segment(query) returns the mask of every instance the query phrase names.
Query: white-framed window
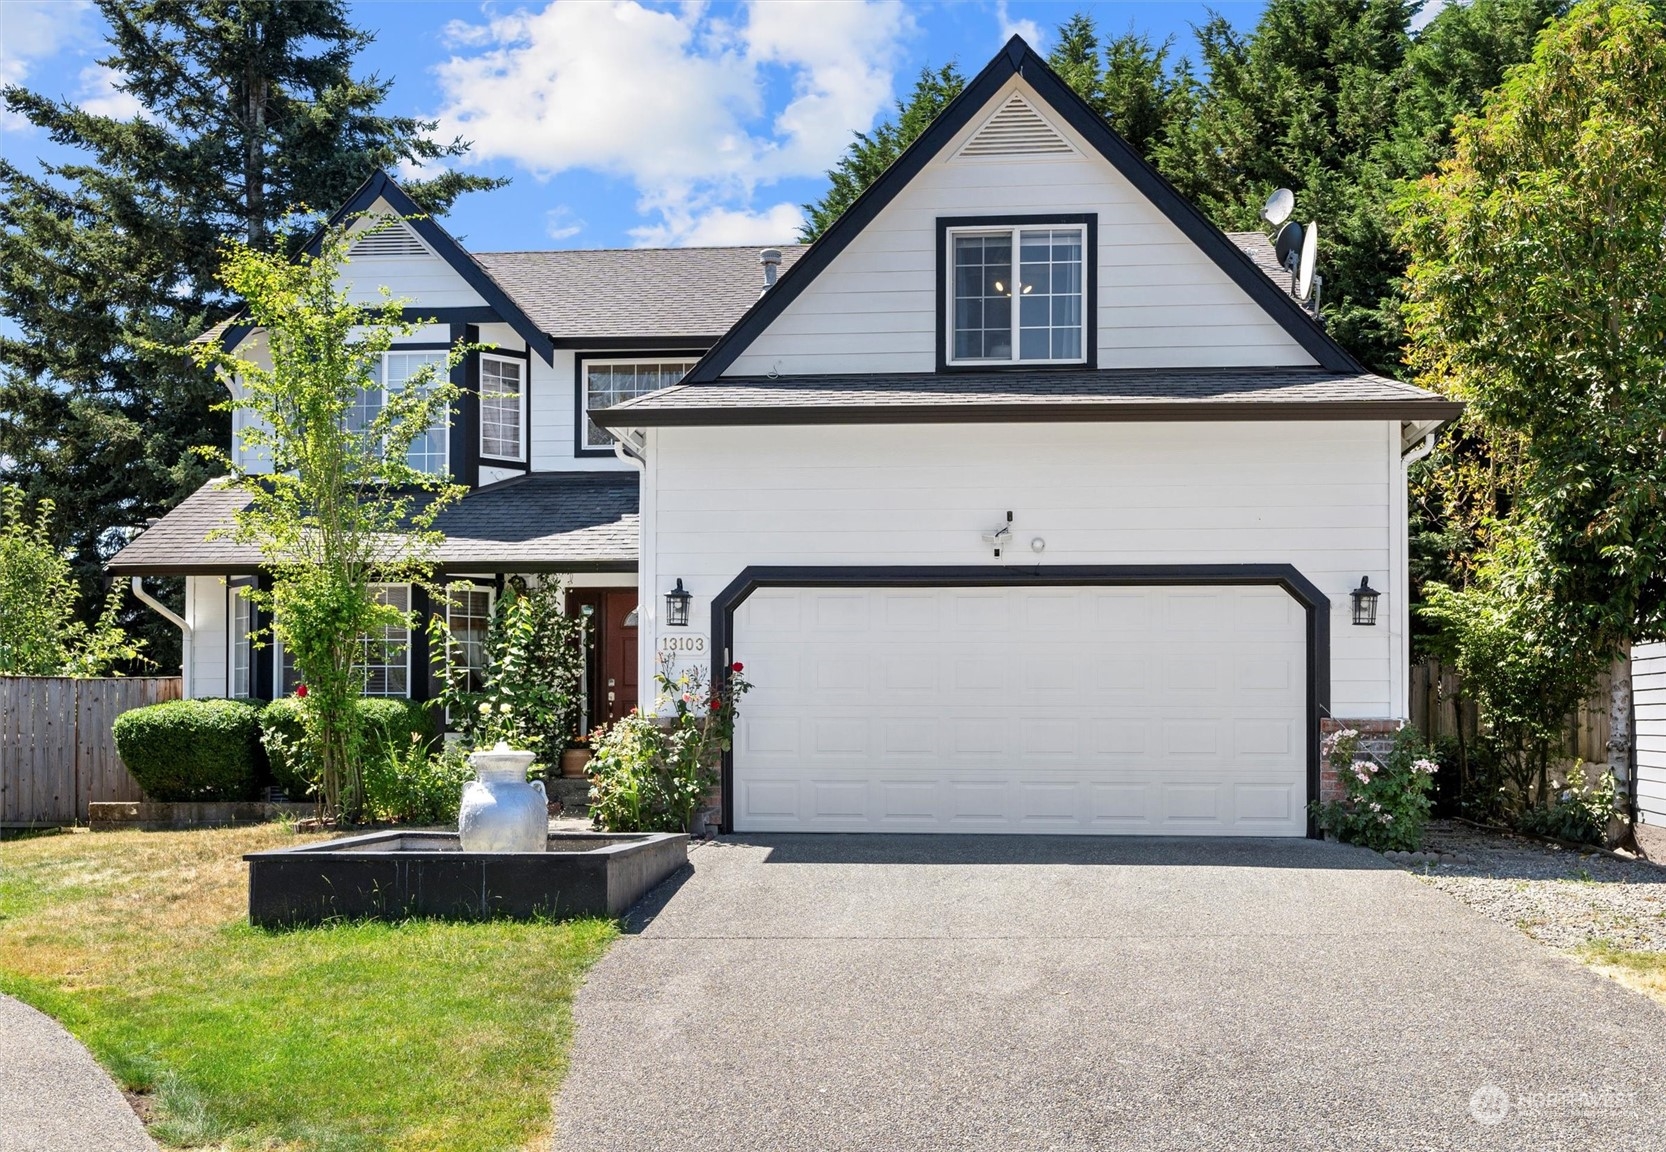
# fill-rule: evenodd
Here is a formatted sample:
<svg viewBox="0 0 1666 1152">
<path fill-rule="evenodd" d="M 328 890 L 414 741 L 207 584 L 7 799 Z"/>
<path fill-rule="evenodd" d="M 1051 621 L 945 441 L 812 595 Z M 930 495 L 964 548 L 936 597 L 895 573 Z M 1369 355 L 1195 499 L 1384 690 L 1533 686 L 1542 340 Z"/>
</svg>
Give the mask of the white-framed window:
<svg viewBox="0 0 1666 1152">
<path fill-rule="evenodd" d="M 584 360 L 582 393 L 585 417 L 582 421 L 581 448 L 611 448 L 615 439 L 611 433 L 597 426 L 588 417 L 588 413 L 676 384 L 698 361 L 697 355 L 673 358 L 633 358 Z"/>
<path fill-rule="evenodd" d="M 400 390 L 424 367 L 433 366 L 433 382 L 445 380 L 448 352 L 441 350 L 392 351 L 384 352 L 375 373 L 376 382 L 363 388 L 348 411 L 347 426 L 349 431 L 362 433 L 368 429 L 384 407 L 386 394 Z M 407 452 L 407 462 L 414 469 L 436 475 L 446 474 L 449 469 L 449 412 L 437 413 L 434 425 L 413 440 Z"/>
<path fill-rule="evenodd" d="M 453 582 L 446 587 L 446 622 L 451 641 L 447 654 L 448 676 L 460 676 L 462 690 L 469 692 L 477 692 L 483 689 L 486 666 L 486 639 L 490 626 L 494 600 L 494 589 L 488 586 L 465 582 Z"/>
<path fill-rule="evenodd" d="M 364 696 L 408 697 L 410 693 L 410 635 L 408 622 L 397 626 L 387 626 L 374 633 L 360 637 L 360 663 L 365 679 Z M 391 606 L 408 615 L 410 608 L 410 586 L 403 584 L 373 584 L 370 589 L 377 603 Z"/>
<path fill-rule="evenodd" d="M 946 361 L 951 365 L 990 364 L 1081 364 L 1087 360 L 1087 261 L 1090 257 L 1086 225 L 1079 224 L 948 228 L 947 340 Z"/>
<path fill-rule="evenodd" d="M 408 625 L 386 627 L 373 634 L 359 637 L 359 665 L 365 677 L 364 696 L 408 697 L 410 693 L 410 634 Z M 273 651 L 277 695 L 292 695 L 302 681 L 293 659 L 279 640 L 274 640 Z M 389 604 L 406 613 L 410 611 L 411 587 L 405 584 L 373 584 L 368 587 L 378 603 Z"/>
<path fill-rule="evenodd" d="M 524 441 L 527 361 L 481 353 L 479 368 L 480 455 L 488 458 L 519 461 L 524 459 Z"/>
<path fill-rule="evenodd" d="M 228 609 L 228 696 L 235 699 L 247 699 L 252 696 L 253 642 L 252 634 L 255 626 L 253 605 L 239 590 L 236 585 L 228 589 L 229 600 Z"/>
</svg>

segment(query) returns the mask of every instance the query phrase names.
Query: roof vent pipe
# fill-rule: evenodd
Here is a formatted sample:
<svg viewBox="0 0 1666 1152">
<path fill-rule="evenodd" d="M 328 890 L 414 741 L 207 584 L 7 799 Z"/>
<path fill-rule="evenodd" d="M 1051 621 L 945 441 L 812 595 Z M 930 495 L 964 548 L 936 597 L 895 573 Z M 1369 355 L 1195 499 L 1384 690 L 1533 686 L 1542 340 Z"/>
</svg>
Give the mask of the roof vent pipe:
<svg viewBox="0 0 1666 1152">
<path fill-rule="evenodd" d="M 768 248 L 759 252 L 759 261 L 763 268 L 764 280 L 764 286 L 761 295 L 774 286 L 777 281 L 782 255 L 780 249 Z"/>
</svg>

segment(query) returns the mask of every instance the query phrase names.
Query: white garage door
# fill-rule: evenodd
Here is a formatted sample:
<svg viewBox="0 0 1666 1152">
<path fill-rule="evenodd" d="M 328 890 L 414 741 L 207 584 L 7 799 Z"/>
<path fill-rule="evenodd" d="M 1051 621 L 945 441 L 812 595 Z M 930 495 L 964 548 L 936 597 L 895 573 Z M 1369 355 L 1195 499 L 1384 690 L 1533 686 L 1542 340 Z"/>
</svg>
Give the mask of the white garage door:
<svg viewBox="0 0 1666 1152">
<path fill-rule="evenodd" d="M 1277 587 L 758 589 L 736 610 L 733 649 L 754 689 L 743 701 L 734 757 L 736 831 L 838 831 L 1293 835 L 1305 834 L 1305 633 L 1302 607 Z"/>
</svg>

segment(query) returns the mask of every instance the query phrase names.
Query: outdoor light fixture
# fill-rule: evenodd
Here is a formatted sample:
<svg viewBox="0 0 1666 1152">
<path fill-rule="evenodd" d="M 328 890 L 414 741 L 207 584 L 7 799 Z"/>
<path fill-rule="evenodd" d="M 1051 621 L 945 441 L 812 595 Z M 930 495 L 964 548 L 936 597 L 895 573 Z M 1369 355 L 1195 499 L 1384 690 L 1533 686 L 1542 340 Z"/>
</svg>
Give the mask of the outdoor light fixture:
<svg viewBox="0 0 1666 1152">
<path fill-rule="evenodd" d="M 682 580 L 678 577 L 674 589 L 666 594 L 666 625 L 684 627 L 688 625 L 690 604 L 693 596 L 684 589 Z"/>
<path fill-rule="evenodd" d="M 1362 576 L 1359 586 L 1351 592 L 1353 618 L 1353 625 L 1374 626 L 1376 622 L 1378 601 L 1381 593 L 1369 586 L 1368 577 Z"/>
</svg>

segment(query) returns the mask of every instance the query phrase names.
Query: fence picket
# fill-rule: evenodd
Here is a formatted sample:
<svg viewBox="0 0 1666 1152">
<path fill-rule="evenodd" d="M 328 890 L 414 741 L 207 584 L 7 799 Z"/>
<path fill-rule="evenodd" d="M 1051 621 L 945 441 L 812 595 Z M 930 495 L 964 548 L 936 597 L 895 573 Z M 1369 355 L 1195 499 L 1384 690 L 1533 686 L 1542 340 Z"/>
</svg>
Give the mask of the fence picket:
<svg viewBox="0 0 1666 1152">
<path fill-rule="evenodd" d="M 78 680 L 60 677 L 0 677 L 0 825 L 24 826 L 87 820 L 90 802 L 143 799 L 142 791 L 116 755 L 112 733 L 113 720 L 126 710 L 182 696 L 179 677 L 139 677 Z"/>
</svg>

